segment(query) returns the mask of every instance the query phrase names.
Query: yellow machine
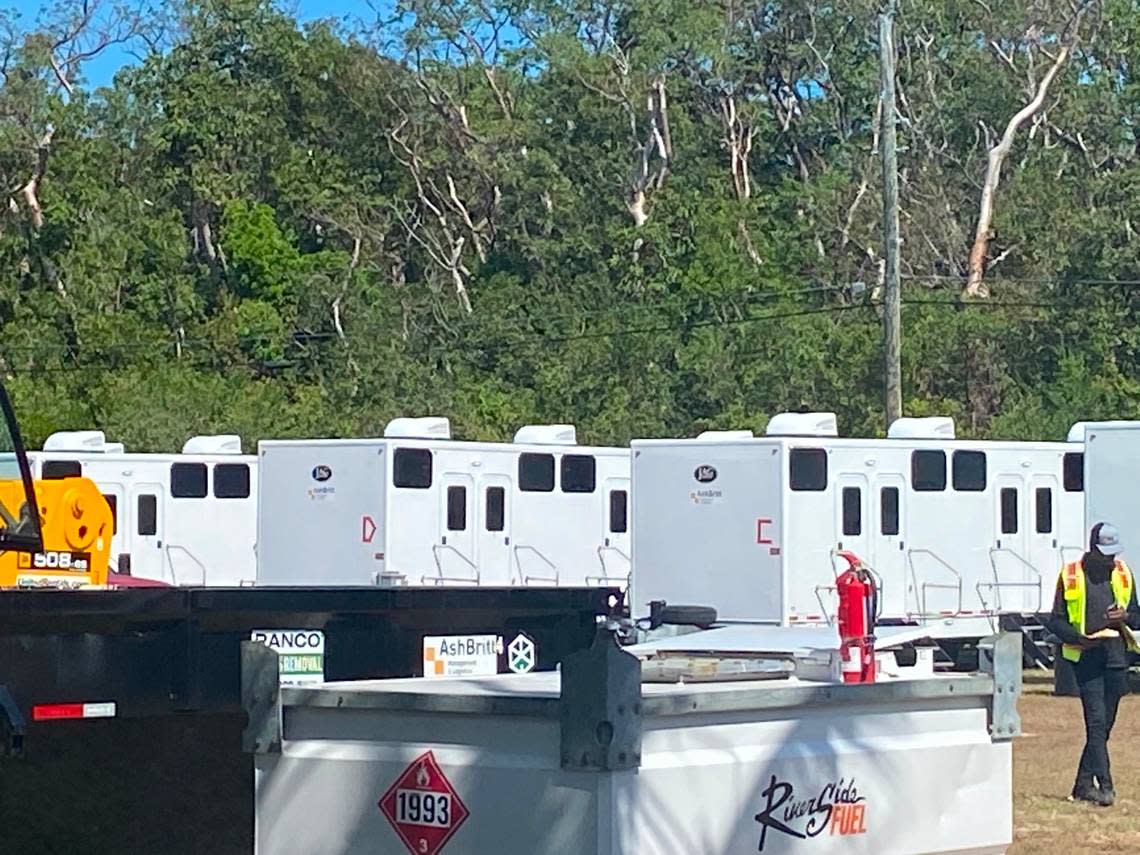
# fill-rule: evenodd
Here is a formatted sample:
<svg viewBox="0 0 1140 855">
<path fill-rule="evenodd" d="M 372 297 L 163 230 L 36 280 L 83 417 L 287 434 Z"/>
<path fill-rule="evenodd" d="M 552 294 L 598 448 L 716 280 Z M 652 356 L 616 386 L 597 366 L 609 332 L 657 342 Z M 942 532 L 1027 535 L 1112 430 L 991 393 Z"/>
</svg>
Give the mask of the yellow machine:
<svg viewBox="0 0 1140 855">
<path fill-rule="evenodd" d="M 5 390 L 0 384 L 0 552 L 0 588 L 53 588 L 74 589 L 107 586 L 114 519 L 108 503 L 94 482 L 82 477 L 40 481 L 31 481 L 28 462 Z"/>
</svg>

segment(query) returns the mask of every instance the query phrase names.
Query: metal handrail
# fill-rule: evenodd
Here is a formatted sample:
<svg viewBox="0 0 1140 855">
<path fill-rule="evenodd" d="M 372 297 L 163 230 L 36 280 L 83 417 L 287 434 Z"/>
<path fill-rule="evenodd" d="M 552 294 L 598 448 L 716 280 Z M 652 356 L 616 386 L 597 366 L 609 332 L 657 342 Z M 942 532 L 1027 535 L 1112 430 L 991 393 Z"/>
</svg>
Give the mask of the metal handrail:
<svg viewBox="0 0 1140 855">
<path fill-rule="evenodd" d="M 939 613 L 930 613 L 926 607 L 927 589 L 949 590 L 957 590 L 957 608 L 951 612 L 952 616 L 960 615 L 962 611 L 962 575 L 932 550 L 924 548 L 912 548 L 907 550 L 907 561 L 915 588 L 920 591 L 920 611 L 918 616 L 924 618 L 935 616 L 943 616 Z M 920 588 L 913 560 L 915 554 L 927 554 L 954 576 L 956 583 L 937 583 L 923 581 Z"/>
<path fill-rule="evenodd" d="M 608 551 L 615 552 L 629 563 L 633 563 L 631 557 L 618 547 L 607 545 L 600 545 L 596 550 L 602 570 L 602 576 L 586 576 L 585 581 L 587 585 L 593 584 L 595 580 L 599 585 L 604 585 L 612 581 L 623 581 L 628 587 L 631 577 L 631 570 L 623 576 L 614 576 L 609 574 L 604 555 Z"/>
<path fill-rule="evenodd" d="M 512 553 L 514 556 L 519 579 L 524 585 L 529 584 L 532 580 L 552 582 L 557 585 L 559 581 L 559 572 L 557 566 L 538 549 L 532 546 L 524 544 L 517 544 L 512 547 Z M 519 557 L 519 550 L 526 550 L 532 552 L 536 555 L 548 566 L 554 571 L 554 577 L 532 576 L 524 576 Z"/>
<path fill-rule="evenodd" d="M 208 584 L 207 577 L 207 568 L 188 548 L 179 544 L 175 544 L 168 542 L 163 545 L 163 551 L 170 571 L 172 583 L 177 586 L 178 582 L 171 556 L 171 550 L 177 550 L 183 553 L 193 561 L 201 571 L 203 585 Z"/>
<path fill-rule="evenodd" d="M 1020 554 L 1010 549 L 1002 547 L 991 547 L 988 552 L 995 582 L 979 582 L 977 586 L 979 597 L 984 606 L 985 601 L 981 593 L 981 587 L 991 588 L 995 593 L 997 611 L 1001 611 L 1003 607 L 1001 600 L 1001 589 L 1007 587 L 1036 587 L 1038 592 L 1037 605 L 1035 612 L 1040 612 L 1042 604 L 1042 586 L 1044 582 L 1043 576 L 1036 567 Z M 1036 577 L 1036 582 L 1002 582 L 999 577 L 996 562 L 996 553 L 1008 553 L 1016 559 Z"/>
<path fill-rule="evenodd" d="M 432 544 L 433 558 L 437 568 L 438 577 L 421 577 L 422 584 L 434 584 L 438 585 L 447 582 L 474 582 L 477 586 L 480 582 L 480 574 L 476 564 L 453 545 L 449 544 Z M 442 550 L 448 550 L 454 553 L 474 570 L 474 578 L 464 577 L 449 577 L 444 575 L 440 555 Z"/>
</svg>

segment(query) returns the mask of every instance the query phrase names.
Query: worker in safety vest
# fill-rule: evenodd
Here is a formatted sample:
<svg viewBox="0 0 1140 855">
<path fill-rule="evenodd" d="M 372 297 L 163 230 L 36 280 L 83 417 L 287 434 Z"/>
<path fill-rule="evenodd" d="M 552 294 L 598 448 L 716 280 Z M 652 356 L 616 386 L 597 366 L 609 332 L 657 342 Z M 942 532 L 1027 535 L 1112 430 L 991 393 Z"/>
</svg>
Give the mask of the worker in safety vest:
<svg viewBox="0 0 1140 855">
<path fill-rule="evenodd" d="M 1098 522 L 1091 530 L 1089 548 L 1080 561 L 1066 564 L 1059 574 L 1052 613 L 1046 625 L 1062 642 L 1062 656 L 1073 664 L 1082 702 L 1086 739 L 1071 797 L 1109 807 L 1115 800 L 1107 746 L 1121 697 L 1128 692 L 1127 672 L 1128 653 L 1140 651 L 1130 630 L 1140 630 L 1140 614 L 1132 571 L 1119 556 L 1121 549 L 1119 534 L 1113 525 Z"/>
</svg>

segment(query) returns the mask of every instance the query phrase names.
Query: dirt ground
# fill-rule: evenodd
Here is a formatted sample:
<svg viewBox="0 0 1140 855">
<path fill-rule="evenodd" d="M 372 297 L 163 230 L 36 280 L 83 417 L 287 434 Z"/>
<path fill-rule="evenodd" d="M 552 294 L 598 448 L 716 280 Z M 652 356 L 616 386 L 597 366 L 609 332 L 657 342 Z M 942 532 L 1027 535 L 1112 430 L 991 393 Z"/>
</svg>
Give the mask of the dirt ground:
<svg viewBox="0 0 1140 855">
<path fill-rule="evenodd" d="M 1088 853 L 1140 853 L 1140 693 L 1124 697 L 1109 746 L 1118 801 L 1111 809 L 1067 801 L 1083 741 L 1083 723 L 1079 699 L 1052 696 L 1051 679 L 1035 679 L 1028 676 L 1020 706 L 1023 735 L 1014 744 L 1015 835 L 1011 855 L 1084 855 Z"/>
</svg>

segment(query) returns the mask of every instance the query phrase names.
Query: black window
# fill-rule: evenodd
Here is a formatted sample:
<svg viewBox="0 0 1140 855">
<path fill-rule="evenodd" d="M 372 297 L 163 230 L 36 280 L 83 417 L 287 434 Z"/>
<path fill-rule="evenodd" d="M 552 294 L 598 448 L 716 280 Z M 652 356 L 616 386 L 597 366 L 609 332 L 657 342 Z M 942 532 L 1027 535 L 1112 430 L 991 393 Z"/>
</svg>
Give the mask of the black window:
<svg viewBox="0 0 1140 855">
<path fill-rule="evenodd" d="M 847 536 L 856 536 L 861 534 L 862 525 L 861 514 L 861 489 L 857 487 L 844 487 L 842 493 L 843 529 L 843 534 Z"/>
<path fill-rule="evenodd" d="M 611 490 L 609 497 L 609 532 L 614 533 L 624 533 L 628 531 L 628 515 L 627 490 Z"/>
<path fill-rule="evenodd" d="M 792 490 L 799 491 L 825 491 L 827 486 L 827 458 L 826 451 L 822 449 L 804 448 L 797 448 L 790 451 L 789 467 L 790 485 Z"/>
<path fill-rule="evenodd" d="M 946 457 L 944 451 L 926 450 L 919 450 L 912 453 L 912 488 L 916 491 L 943 491 L 946 487 Z"/>
<path fill-rule="evenodd" d="M 170 484 L 171 496 L 177 498 L 204 498 L 207 494 L 207 466 L 203 463 L 176 463 L 171 466 Z"/>
<path fill-rule="evenodd" d="M 523 453 L 519 455 L 518 470 L 518 481 L 520 490 L 531 492 L 552 492 L 554 488 L 554 458 L 552 454 L 529 453 Z"/>
<path fill-rule="evenodd" d="M 1052 490 L 1048 488 L 1037 488 L 1035 492 L 1036 515 L 1036 533 L 1051 533 L 1053 529 L 1052 508 Z"/>
<path fill-rule="evenodd" d="M 465 487 L 459 486 L 449 486 L 447 492 L 447 526 L 449 531 L 465 531 L 467 527 L 467 492 Z"/>
<path fill-rule="evenodd" d="M 114 495 L 110 495 L 104 494 L 104 497 L 110 509 L 112 517 L 112 535 L 117 532 L 117 497 Z"/>
<path fill-rule="evenodd" d="M 984 491 L 986 487 L 986 452 L 959 450 L 952 453 L 952 471 L 953 487 L 955 491 L 974 492 Z"/>
<path fill-rule="evenodd" d="M 48 460 L 43 462 L 42 469 L 42 480 L 57 480 L 72 477 L 80 477 L 82 474 L 82 466 L 79 461 L 71 460 Z"/>
<path fill-rule="evenodd" d="M 409 448 L 397 448 L 394 454 L 393 465 L 393 480 L 394 486 L 404 488 L 426 489 L 432 486 L 432 453 L 429 449 Z"/>
<path fill-rule="evenodd" d="M 590 455 L 563 455 L 560 464 L 560 474 L 561 490 L 565 493 L 593 493 L 595 488 L 596 468 L 595 458 Z"/>
<path fill-rule="evenodd" d="M 1003 488 L 1000 493 L 1001 527 L 1002 534 L 1016 534 L 1018 530 L 1018 490 L 1014 488 Z"/>
<path fill-rule="evenodd" d="M 157 497 L 152 494 L 138 495 L 137 504 L 137 533 L 144 536 L 155 535 L 157 531 Z"/>
<path fill-rule="evenodd" d="M 250 470 L 248 465 L 243 463 L 239 464 L 215 464 L 214 471 L 213 493 L 216 498 L 248 498 L 250 494 Z"/>
<path fill-rule="evenodd" d="M 899 489 L 895 487 L 885 487 L 880 490 L 881 516 L 881 534 L 886 535 L 898 535 L 900 530 L 899 505 Z"/>
<path fill-rule="evenodd" d="M 487 531 L 500 532 L 505 529 L 505 491 L 503 487 L 487 487 L 485 497 L 485 525 Z"/>
<path fill-rule="evenodd" d="M 1082 492 L 1084 487 L 1084 457 L 1083 452 L 1071 452 L 1065 454 L 1063 460 L 1063 482 L 1064 490 L 1068 492 Z"/>
</svg>

